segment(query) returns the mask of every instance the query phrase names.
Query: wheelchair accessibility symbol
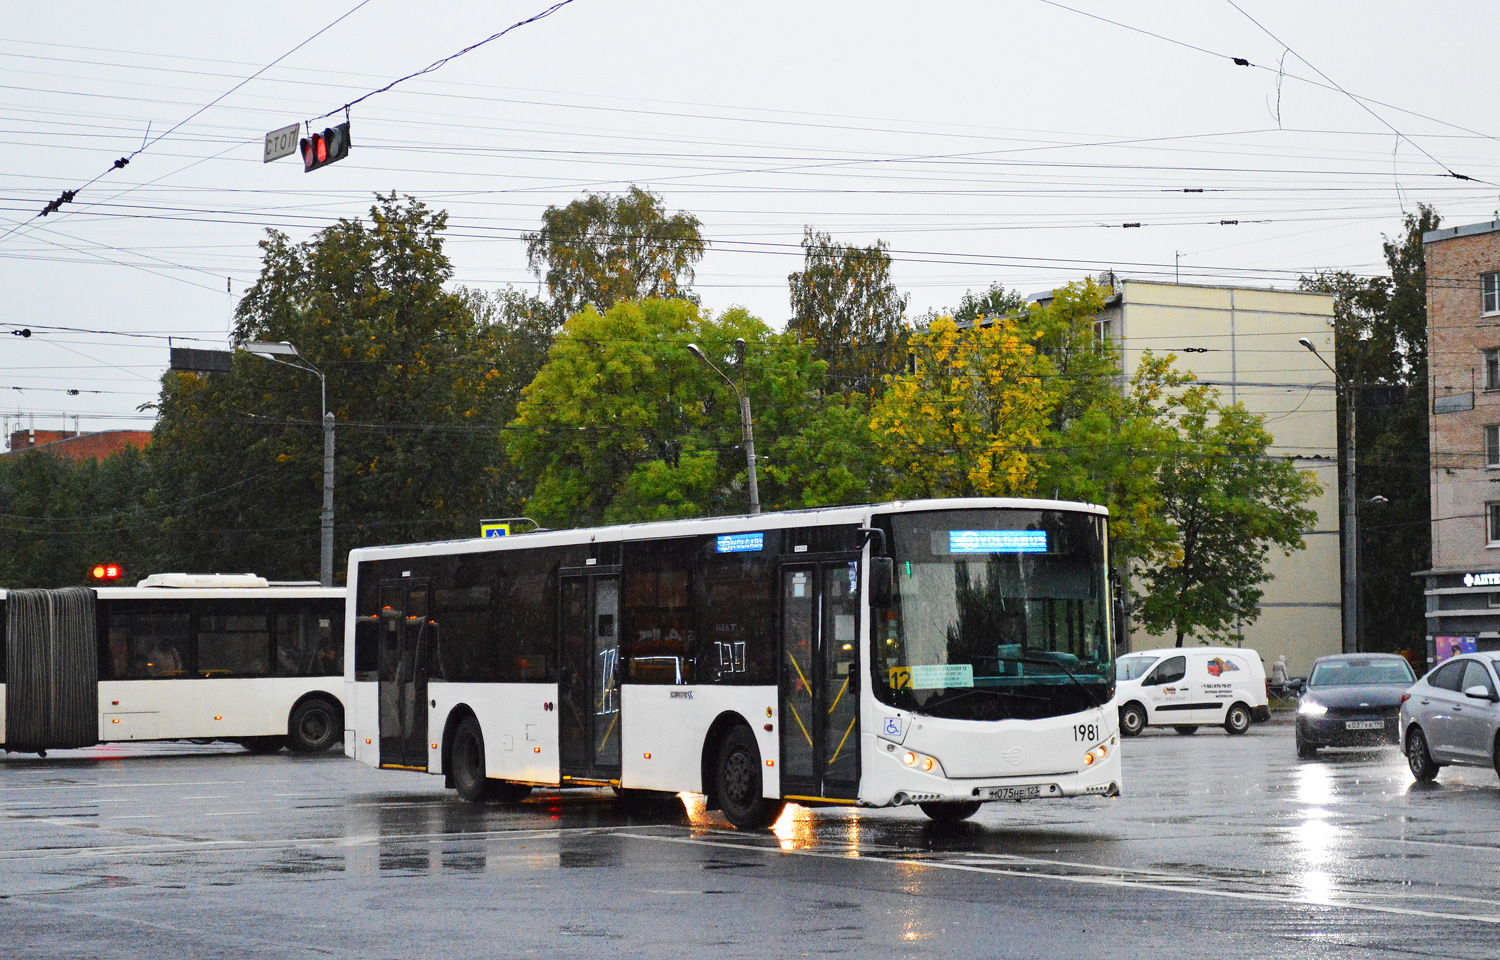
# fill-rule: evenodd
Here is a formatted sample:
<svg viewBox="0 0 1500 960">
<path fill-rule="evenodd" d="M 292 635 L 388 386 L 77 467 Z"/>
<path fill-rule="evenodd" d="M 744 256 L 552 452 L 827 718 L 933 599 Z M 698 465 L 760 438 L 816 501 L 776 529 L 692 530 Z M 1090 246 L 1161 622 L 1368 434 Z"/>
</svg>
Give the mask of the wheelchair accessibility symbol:
<svg viewBox="0 0 1500 960">
<path fill-rule="evenodd" d="M 887 717 L 884 719 L 883 734 L 887 736 L 900 737 L 902 734 L 902 717 Z"/>
</svg>

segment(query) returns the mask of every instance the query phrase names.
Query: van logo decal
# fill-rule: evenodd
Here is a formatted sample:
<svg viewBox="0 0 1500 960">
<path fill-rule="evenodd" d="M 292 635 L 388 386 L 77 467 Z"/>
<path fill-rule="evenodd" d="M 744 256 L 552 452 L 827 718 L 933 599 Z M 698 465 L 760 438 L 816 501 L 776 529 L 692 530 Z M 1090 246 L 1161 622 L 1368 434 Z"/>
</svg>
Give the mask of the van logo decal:
<svg viewBox="0 0 1500 960">
<path fill-rule="evenodd" d="M 1219 657 L 1215 657 L 1207 662 L 1207 669 L 1210 675 L 1217 677 L 1229 672 L 1238 671 L 1240 668 L 1232 662 Z"/>
<path fill-rule="evenodd" d="M 1018 766 L 1022 762 L 1023 756 L 1023 750 L 1018 747 L 1000 750 L 999 757 L 1011 766 Z"/>
</svg>

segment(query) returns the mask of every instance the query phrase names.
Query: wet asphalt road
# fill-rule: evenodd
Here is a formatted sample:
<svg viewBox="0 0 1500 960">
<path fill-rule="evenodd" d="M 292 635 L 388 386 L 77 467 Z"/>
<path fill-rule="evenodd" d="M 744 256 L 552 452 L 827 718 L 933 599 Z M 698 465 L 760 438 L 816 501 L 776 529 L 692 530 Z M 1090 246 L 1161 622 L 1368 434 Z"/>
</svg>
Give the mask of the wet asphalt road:
<svg viewBox="0 0 1500 960">
<path fill-rule="evenodd" d="M 257 757 L 221 745 L 135 745 L 0 759 L 0 957 L 322 957 L 380 958 L 549 957 L 1082 957 L 1494 957 L 1500 954 L 1500 786 L 1493 770 L 1446 768 L 1433 787 L 1415 788 L 1396 751 L 1331 752 L 1310 763 L 1295 760 L 1290 726 L 1271 723 L 1237 739 L 1211 729 L 1190 737 L 1154 732 L 1125 743 L 1125 797 L 986 806 L 970 823 L 940 828 L 913 811 L 792 810 L 771 834 L 739 834 L 694 802 L 625 807 L 603 792 L 548 792 L 514 808 L 467 806 L 442 789 L 439 777 L 372 770 L 343 758 Z"/>
</svg>

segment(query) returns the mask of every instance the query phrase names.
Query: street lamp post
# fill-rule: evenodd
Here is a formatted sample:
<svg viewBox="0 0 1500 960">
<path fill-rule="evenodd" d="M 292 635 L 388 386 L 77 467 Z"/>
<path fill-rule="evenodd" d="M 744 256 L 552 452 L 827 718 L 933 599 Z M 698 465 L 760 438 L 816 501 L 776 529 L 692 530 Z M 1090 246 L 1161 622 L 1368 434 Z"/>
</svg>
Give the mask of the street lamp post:
<svg viewBox="0 0 1500 960">
<path fill-rule="evenodd" d="M 1342 589 L 1343 653 L 1358 653 L 1358 628 L 1359 624 L 1357 506 L 1356 492 L 1355 421 L 1356 401 L 1349 383 L 1322 356 L 1309 339 L 1304 337 L 1297 341 L 1315 356 L 1334 376 L 1336 385 L 1345 398 L 1345 405 L 1344 494 L 1342 498 Z"/>
<path fill-rule="evenodd" d="M 327 408 L 326 376 L 302 356 L 292 344 L 284 341 L 247 343 L 242 348 L 245 352 L 316 375 L 320 381 L 321 419 L 323 434 L 323 481 L 320 550 L 320 583 L 325 587 L 333 586 L 334 472 L 335 440 L 334 436 L 335 416 Z M 282 357 L 291 357 L 301 363 L 295 363 Z"/>
<path fill-rule="evenodd" d="M 713 364 L 699 346 L 690 342 L 686 349 L 722 378 L 731 387 L 738 399 L 741 414 L 743 437 L 747 461 L 749 495 L 751 515 L 758 515 L 760 511 L 751 409 L 749 399 L 732 380 Z M 736 346 L 743 364 L 745 342 L 743 338 L 736 340 Z"/>
</svg>

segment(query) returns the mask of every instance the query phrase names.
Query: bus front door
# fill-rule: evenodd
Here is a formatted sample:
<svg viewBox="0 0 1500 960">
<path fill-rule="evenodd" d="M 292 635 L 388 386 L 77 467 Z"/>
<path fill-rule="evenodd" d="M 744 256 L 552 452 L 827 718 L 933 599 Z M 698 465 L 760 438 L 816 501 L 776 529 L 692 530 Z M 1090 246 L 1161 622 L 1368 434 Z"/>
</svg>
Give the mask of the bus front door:
<svg viewBox="0 0 1500 960">
<path fill-rule="evenodd" d="M 427 770 L 428 737 L 427 670 L 434 631 L 429 619 L 429 580 L 404 578 L 380 583 L 379 706 L 380 761 L 382 767 Z"/>
<path fill-rule="evenodd" d="M 564 781 L 619 781 L 621 764 L 620 695 L 618 674 L 620 579 L 614 574 L 602 575 L 593 572 L 571 575 L 565 572 L 560 579 L 560 670 L 558 694 L 560 771 Z"/>
<path fill-rule="evenodd" d="M 857 799 L 859 768 L 857 719 L 858 681 L 859 563 L 854 559 L 782 566 L 781 570 L 782 612 L 781 714 L 782 794 L 789 798 L 849 800 Z"/>
</svg>

